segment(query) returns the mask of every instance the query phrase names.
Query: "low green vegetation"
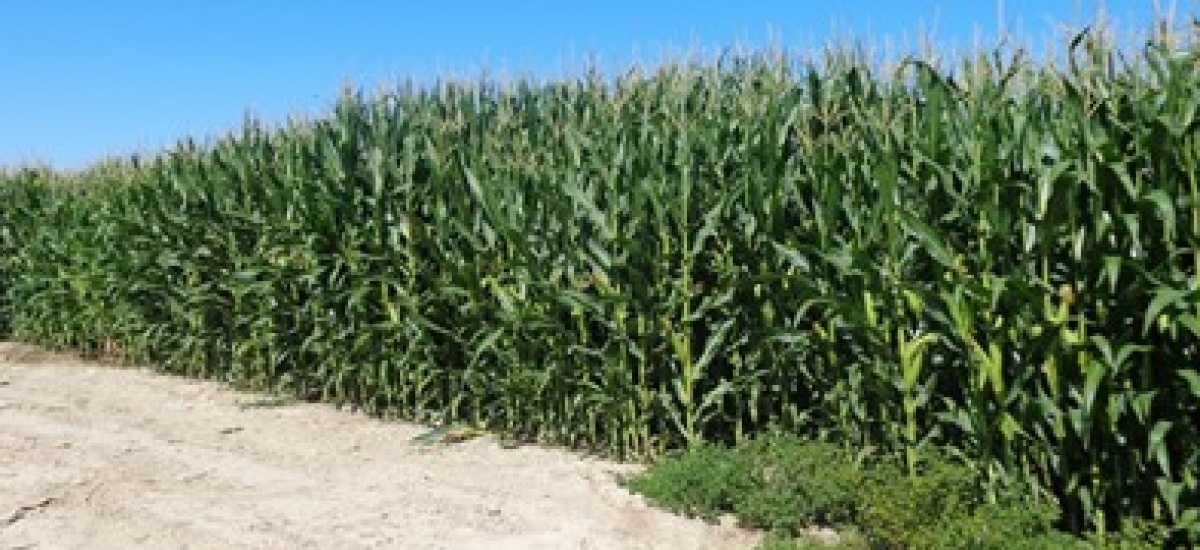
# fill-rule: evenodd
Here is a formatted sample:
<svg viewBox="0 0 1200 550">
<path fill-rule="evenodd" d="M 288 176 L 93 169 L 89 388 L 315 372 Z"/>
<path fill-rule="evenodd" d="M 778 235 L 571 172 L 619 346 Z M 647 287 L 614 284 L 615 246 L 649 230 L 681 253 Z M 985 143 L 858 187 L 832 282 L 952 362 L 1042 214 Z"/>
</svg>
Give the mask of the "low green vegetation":
<svg viewBox="0 0 1200 550">
<path fill-rule="evenodd" d="M 768 535 L 759 550 L 838 548 L 842 549 L 1021 550 L 1102 549 L 1161 549 L 1171 535 L 1169 528 L 1141 522 L 1129 522 L 1121 532 L 1079 538 L 1060 530 L 1060 511 L 1053 503 L 1034 498 L 1022 487 L 1005 486 L 989 492 L 981 486 L 986 480 L 965 464 L 947 457 L 921 457 L 912 473 L 902 459 L 857 454 L 833 444 L 773 434 L 732 447 L 704 445 L 660 462 L 646 472 L 629 478 L 625 484 L 661 507 L 692 516 L 713 520 L 730 513 L 741 525 L 764 530 Z M 824 536 L 813 535 L 813 528 L 827 528 Z"/>
<path fill-rule="evenodd" d="M 370 97 L 348 89 L 327 116 L 272 128 L 251 119 L 237 132 L 207 145 L 188 140 L 154 158 L 119 159 L 73 175 L 29 168 L 0 175 L 0 332 L 23 341 L 154 365 L 165 371 L 355 407 L 376 414 L 500 432 L 513 441 L 542 440 L 641 459 L 691 447 L 739 488 L 700 484 L 662 502 L 704 513 L 733 509 L 753 523 L 788 533 L 807 523 L 851 524 L 867 539 L 912 547 L 972 533 L 1040 532 L 1051 521 L 1039 508 L 1009 505 L 1004 487 L 1025 487 L 1022 499 L 1053 503 L 1056 526 L 1069 533 L 1121 533 L 1145 522 L 1171 531 L 1172 545 L 1200 539 L 1200 91 L 1200 27 L 1173 28 L 1163 23 L 1142 43 L 1119 48 L 1099 30 L 1070 36 L 1051 62 L 1003 46 L 949 62 L 915 56 L 883 62 L 855 48 L 832 49 L 807 59 L 771 51 L 549 83 L 446 82 L 406 86 Z M 858 472 L 816 464 L 841 447 L 897 460 Z M 800 451 L 753 440 L 770 429 L 837 444 Z M 951 511 L 964 520 L 926 531 L 911 526 Z M 736 460 L 708 445 L 751 445 L 748 456 Z M 797 457 L 766 469 L 746 465 L 774 454 Z M 945 471 L 924 458 L 935 452 L 955 459 Z M 897 491 L 922 497 L 906 504 L 890 497 Z"/>
</svg>

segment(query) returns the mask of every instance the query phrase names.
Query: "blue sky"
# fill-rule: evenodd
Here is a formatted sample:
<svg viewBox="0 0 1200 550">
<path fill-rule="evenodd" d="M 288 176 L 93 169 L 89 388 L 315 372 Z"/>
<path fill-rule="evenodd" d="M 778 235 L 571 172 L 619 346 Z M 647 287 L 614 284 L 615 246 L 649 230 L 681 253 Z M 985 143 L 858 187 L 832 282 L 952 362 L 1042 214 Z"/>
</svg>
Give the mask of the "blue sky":
<svg viewBox="0 0 1200 550">
<path fill-rule="evenodd" d="M 408 78 L 428 82 L 441 75 L 472 76 L 484 71 L 548 78 L 585 67 L 590 59 L 608 68 L 661 59 L 664 53 L 776 42 L 795 52 L 823 45 L 831 36 L 880 43 L 886 37 L 903 44 L 925 30 L 940 43 L 969 47 L 977 33 L 994 37 L 1001 12 L 1009 31 L 1038 42 L 1053 35 L 1057 24 L 1083 24 L 1095 14 L 1100 0 L 974 0 L 694 1 L 503 2 L 367 0 L 6 0 L 0 4 L 0 61 L 5 77 L 0 88 L 0 165 L 42 162 L 73 170 L 105 156 L 166 149 L 184 135 L 202 138 L 237 128 L 247 112 L 273 122 L 298 112 L 320 113 L 347 81 L 370 89 Z M 1108 0 L 1101 3 L 1118 26 L 1139 26 L 1152 19 L 1154 0 Z M 1176 0 L 1179 15 L 1197 14 L 1198 0 Z"/>
</svg>

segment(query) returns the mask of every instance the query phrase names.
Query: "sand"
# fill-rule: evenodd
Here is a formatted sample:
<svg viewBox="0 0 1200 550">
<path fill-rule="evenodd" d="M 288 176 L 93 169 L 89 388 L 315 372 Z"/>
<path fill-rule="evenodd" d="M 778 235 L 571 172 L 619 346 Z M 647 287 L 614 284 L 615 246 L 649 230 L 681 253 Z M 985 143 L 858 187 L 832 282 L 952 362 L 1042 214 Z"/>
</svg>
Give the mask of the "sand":
<svg viewBox="0 0 1200 550">
<path fill-rule="evenodd" d="M 681 549 L 729 550 L 753 548 L 758 536 L 728 523 L 712 524 L 655 510 L 620 486 L 616 477 L 640 467 L 591 458 L 566 450 L 531 446 L 505 449 L 494 438 L 484 437 L 454 444 L 418 445 L 412 438 L 429 430 L 425 426 L 380 420 L 319 404 L 300 403 L 261 407 L 262 395 L 235 392 L 219 384 L 54 355 L 18 344 L 0 343 L 0 549 L 367 549 Z"/>
</svg>

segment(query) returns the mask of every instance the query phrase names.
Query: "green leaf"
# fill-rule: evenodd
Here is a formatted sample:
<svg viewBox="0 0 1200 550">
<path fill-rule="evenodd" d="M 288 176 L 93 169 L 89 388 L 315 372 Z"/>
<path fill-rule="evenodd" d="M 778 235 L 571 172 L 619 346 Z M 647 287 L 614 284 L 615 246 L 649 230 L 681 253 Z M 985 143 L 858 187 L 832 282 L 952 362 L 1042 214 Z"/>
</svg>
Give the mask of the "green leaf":
<svg viewBox="0 0 1200 550">
<path fill-rule="evenodd" d="M 1157 291 L 1154 298 L 1146 309 L 1143 327 L 1143 335 L 1148 334 L 1151 326 L 1156 320 L 1160 314 L 1167 306 L 1176 305 L 1185 305 L 1182 300 L 1193 292 L 1183 289 L 1172 289 L 1168 288 Z"/>
<path fill-rule="evenodd" d="M 1175 208 L 1169 195 L 1162 189 L 1155 189 L 1146 195 L 1145 199 L 1151 201 L 1156 207 L 1161 220 L 1164 233 L 1162 237 L 1168 241 L 1173 240 L 1176 226 L 1176 215 Z"/>
<path fill-rule="evenodd" d="M 1187 313 L 1188 314 L 1183 314 L 1177 317 L 1176 320 L 1191 332 L 1196 338 L 1200 339 L 1200 320 L 1194 315 Z"/>
<path fill-rule="evenodd" d="M 1081 405 L 1090 417 L 1095 411 L 1096 399 L 1101 384 L 1105 379 L 1108 373 L 1106 366 L 1102 363 L 1097 361 L 1092 360 L 1086 362 L 1085 367 L 1086 371 L 1084 385 L 1082 389 L 1081 400 Z"/>
<path fill-rule="evenodd" d="M 904 230 L 924 246 L 924 250 L 936 261 L 946 268 L 951 269 L 955 268 L 954 256 L 943 240 L 932 227 L 910 213 L 904 212 L 901 217 L 901 224 Z"/>
<path fill-rule="evenodd" d="M 1118 282 L 1121 267 L 1123 261 L 1123 257 L 1110 255 L 1104 257 L 1101 278 L 1108 281 L 1110 292 L 1116 292 L 1116 286 Z"/>
<path fill-rule="evenodd" d="M 1192 369 L 1176 370 L 1177 375 L 1184 379 L 1187 383 L 1190 391 L 1193 396 L 1200 399 L 1200 371 Z"/>
<path fill-rule="evenodd" d="M 727 380 L 721 380 L 716 387 L 705 394 L 697 410 L 703 413 L 714 409 L 727 396 L 733 392 L 733 385 Z"/>
<path fill-rule="evenodd" d="M 689 254 L 693 257 L 697 257 L 704 251 L 704 247 L 707 243 L 709 239 L 716 235 L 720 222 L 720 217 L 724 208 L 724 204 L 717 204 L 706 213 L 703 217 L 702 225 L 693 238 Z"/>
<path fill-rule="evenodd" d="M 695 364 L 695 368 L 701 377 L 726 341 L 728 334 L 734 323 L 734 319 L 726 319 L 717 325 L 705 344 L 704 350 L 702 354 Z"/>
<path fill-rule="evenodd" d="M 1040 174 L 1037 182 L 1038 198 L 1038 202 L 1035 219 L 1040 221 L 1044 219 L 1048 213 L 1055 188 L 1063 174 L 1072 167 L 1072 163 L 1069 161 L 1057 162 L 1048 170 Z"/>
<path fill-rule="evenodd" d="M 1162 472 L 1167 476 L 1171 476 L 1171 466 L 1167 447 L 1164 443 L 1164 438 L 1173 426 L 1171 422 L 1163 420 L 1156 422 L 1149 436 L 1148 440 L 1147 453 L 1152 456 L 1155 456 Z"/>
<path fill-rule="evenodd" d="M 1180 513 L 1175 524 L 1183 529 L 1189 529 L 1194 531 L 1193 536 L 1200 536 L 1200 508 L 1189 508 Z"/>
<path fill-rule="evenodd" d="M 1159 495 L 1162 500 L 1167 506 L 1172 517 L 1178 517 L 1181 497 L 1183 489 L 1183 483 L 1172 482 L 1167 478 L 1157 478 L 1156 483 L 1159 490 Z"/>
</svg>

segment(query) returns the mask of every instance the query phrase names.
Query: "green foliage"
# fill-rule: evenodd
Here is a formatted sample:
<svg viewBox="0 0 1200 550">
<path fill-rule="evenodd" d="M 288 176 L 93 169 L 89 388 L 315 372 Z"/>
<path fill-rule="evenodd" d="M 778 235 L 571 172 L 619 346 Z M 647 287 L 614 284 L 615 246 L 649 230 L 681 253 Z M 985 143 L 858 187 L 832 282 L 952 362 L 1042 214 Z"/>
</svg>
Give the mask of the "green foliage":
<svg viewBox="0 0 1200 550">
<path fill-rule="evenodd" d="M 904 536 L 909 539 L 909 548 L 919 549 L 1006 550 L 1051 550 L 1084 549 L 1088 546 L 1078 538 L 1054 528 L 1059 511 L 1049 503 L 1013 500 L 997 504 L 985 503 L 976 508 L 969 514 L 953 516 L 937 523 L 933 526 L 918 529 Z"/>
<path fill-rule="evenodd" d="M 898 468 L 885 463 L 874 469 L 867 478 L 858 484 L 861 498 L 857 518 L 869 538 L 884 542 L 888 548 L 908 548 L 919 547 L 921 537 L 933 527 L 971 517 L 982 504 L 983 497 L 977 477 L 967 468 L 940 461 L 922 465 L 917 475 L 908 475 Z"/>
<path fill-rule="evenodd" d="M 771 531 L 796 534 L 813 525 L 845 525 L 854 521 L 861 505 L 863 472 L 852 455 L 841 448 L 828 443 L 806 441 L 799 438 L 774 436 L 756 439 L 747 443 L 737 455 L 746 454 L 752 484 L 735 499 L 732 511 L 747 524 Z"/>
<path fill-rule="evenodd" d="M 12 326 L 12 317 L 19 283 L 24 279 L 23 275 L 30 266 L 23 261 L 22 254 L 33 242 L 46 223 L 42 213 L 56 200 L 52 191 L 56 177 L 49 171 L 44 169 L 26 168 L 10 173 L 0 174 L 0 338 L 9 336 Z"/>
<path fill-rule="evenodd" d="M 900 451 L 906 475 L 935 447 L 967 457 L 988 488 L 1012 479 L 1060 503 L 1063 523 L 1074 531 L 1120 531 L 1126 518 L 1145 517 L 1194 538 L 1200 534 L 1200 134 L 1196 27 L 1172 35 L 1165 25 L 1139 48 L 1120 51 L 1098 30 L 1078 34 L 1056 64 L 1035 64 L 1018 52 L 981 52 L 952 67 L 914 57 L 886 70 L 860 50 L 838 50 L 801 60 L 775 52 L 546 84 L 476 82 L 403 87 L 371 98 L 349 89 L 328 116 L 271 129 L 250 120 L 241 131 L 204 148 L 187 140 L 157 158 L 110 163 L 74 176 L 0 175 L 0 329 L 26 340 L 156 364 L 165 370 L 355 406 L 374 413 L 483 426 L 506 433 L 636 457 L 712 441 L 739 442 L 772 425 L 862 448 Z M 768 510 L 816 508 L 814 501 L 745 502 L 765 524 L 787 523 Z M 836 492 L 815 487 L 809 497 L 833 503 Z"/>
<path fill-rule="evenodd" d="M 1165 528 L 1162 524 L 1140 519 L 1133 519 L 1124 522 L 1121 529 L 1114 533 L 1092 534 L 1090 540 L 1094 547 L 1104 550 L 1146 550 L 1173 547 L 1196 547 L 1196 539 L 1189 540 L 1184 536 L 1175 536 L 1170 529 Z"/>
<path fill-rule="evenodd" d="M 656 505 L 674 512 L 715 521 L 720 514 L 732 511 L 736 503 L 755 488 L 751 473 L 752 468 L 747 462 L 749 455 L 735 452 L 731 449 L 709 444 L 702 444 L 679 456 L 662 462 L 655 467 L 650 475 L 642 474 L 624 480 L 627 487 L 650 498 Z"/>
<path fill-rule="evenodd" d="M 850 536 L 834 541 L 829 541 L 814 537 L 787 537 L 775 535 L 769 535 L 755 548 L 759 550 L 870 550 L 871 546 L 866 539 Z"/>
<path fill-rule="evenodd" d="M 942 550 L 947 549 L 1049 549 L 1081 548 L 1080 540 L 1055 528 L 1060 512 L 1053 503 L 1035 500 L 1009 489 L 996 502 L 988 502 L 977 475 L 962 465 L 940 459 L 925 462 L 916 476 L 902 474 L 897 467 L 883 467 L 872 472 L 873 482 L 865 484 L 858 524 L 864 533 L 879 548 Z"/>
<path fill-rule="evenodd" d="M 667 509 L 710 519 L 722 513 L 735 513 L 743 525 L 795 535 L 810 526 L 848 523 L 854 519 L 861 498 L 858 483 L 864 475 L 851 455 L 840 448 L 826 443 L 806 441 L 793 436 L 773 436 L 753 439 L 736 449 L 705 444 L 657 464 L 650 471 L 627 480 L 628 487 Z"/>
<path fill-rule="evenodd" d="M 998 488 L 999 499 L 990 502 L 978 476 L 969 468 L 944 457 L 920 455 L 913 473 L 906 472 L 907 461 L 892 461 L 880 456 L 857 462 L 852 455 L 827 443 L 776 435 L 750 441 L 733 448 L 702 447 L 663 461 L 628 481 L 628 486 L 662 507 L 711 519 L 730 512 L 744 525 L 766 529 L 769 533 L 759 548 L 801 548 L 961 550 L 1056 550 L 1072 548 L 1112 548 L 1147 549 L 1163 547 L 1162 527 L 1144 523 L 1139 531 L 1131 525 L 1122 533 L 1094 538 L 1089 542 L 1057 529 L 1059 511 L 1053 503 L 1031 497 L 1013 487 Z M 836 527 L 834 542 L 811 536 L 811 527 Z"/>
</svg>

